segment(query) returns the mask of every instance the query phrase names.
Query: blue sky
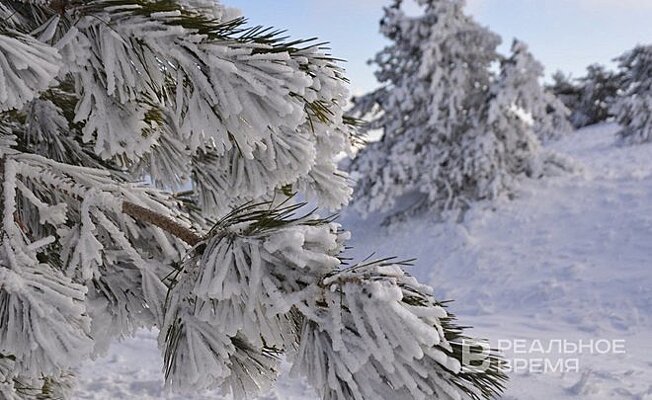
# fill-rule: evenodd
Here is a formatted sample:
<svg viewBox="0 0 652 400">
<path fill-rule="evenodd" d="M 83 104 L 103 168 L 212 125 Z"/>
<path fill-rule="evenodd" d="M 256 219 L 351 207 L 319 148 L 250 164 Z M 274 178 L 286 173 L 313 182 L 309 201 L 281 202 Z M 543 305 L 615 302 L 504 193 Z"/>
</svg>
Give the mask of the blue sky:
<svg viewBox="0 0 652 400">
<path fill-rule="evenodd" d="M 502 36 L 505 43 L 504 50 L 514 37 L 526 41 L 537 58 L 544 63 L 548 75 L 559 69 L 575 76 L 581 75 L 587 65 L 596 62 L 610 65 L 611 59 L 639 43 L 652 43 L 652 0 L 468 0 L 467 10 L 481 23 L 488 26 Z M 365 62 L 386 44 L 378 30 L 378 22 L 382 14 L 382 8 L 390 0 L 223 0 L 227 6 L 239 8 L 251 23 L 287 29 L 292 37 L 303 38 L 316 36 L 330 43 L 334 55 L 347 60 L 346 66 L 355 94 L 375 88 L 374 68 Z"/>
</svg>

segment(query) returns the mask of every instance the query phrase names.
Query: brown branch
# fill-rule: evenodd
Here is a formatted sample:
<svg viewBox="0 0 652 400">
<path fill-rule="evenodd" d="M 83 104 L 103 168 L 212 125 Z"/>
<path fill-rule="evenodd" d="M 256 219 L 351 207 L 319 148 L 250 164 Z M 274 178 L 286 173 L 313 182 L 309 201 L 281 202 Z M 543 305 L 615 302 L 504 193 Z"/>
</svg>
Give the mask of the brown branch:
<svg viewBox="0 0 652 400">
<path fill-rule="evenodd" d="M 152 224 L 162 229 L 168 233 L 182 240 L 191 246 L 195 246 L 203 240 L 202 237 L 190 229 L 182 225 L 170 218 L 130 202 L 124 201 L 122 207 L 122 211 L 136 220 Z"/>
</svg>

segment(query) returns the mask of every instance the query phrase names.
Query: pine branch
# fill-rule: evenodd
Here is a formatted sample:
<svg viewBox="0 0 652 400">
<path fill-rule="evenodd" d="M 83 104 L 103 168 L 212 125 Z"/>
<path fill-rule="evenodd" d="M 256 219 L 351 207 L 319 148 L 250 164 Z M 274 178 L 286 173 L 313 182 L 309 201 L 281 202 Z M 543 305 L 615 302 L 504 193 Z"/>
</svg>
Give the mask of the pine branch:
<svg viewBox="0 0 652 400">
<path fill-rule="evenodd" d="M 195 246 L 202 241 L 202 237 L 190 229 L 167 217 L 144 207 L 125 201 L 122 206 L 122 211 L 136 220 L 152 224 L 160 228 L 185 242 L 191 246 Z"/>
</svg>

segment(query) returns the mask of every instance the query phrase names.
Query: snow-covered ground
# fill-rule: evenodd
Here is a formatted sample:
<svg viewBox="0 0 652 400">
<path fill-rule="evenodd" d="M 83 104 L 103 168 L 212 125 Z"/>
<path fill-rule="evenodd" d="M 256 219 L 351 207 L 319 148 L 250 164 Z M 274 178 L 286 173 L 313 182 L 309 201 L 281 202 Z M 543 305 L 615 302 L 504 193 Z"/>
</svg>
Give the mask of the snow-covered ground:
<svg viewBox="0 0 652 400">
<path fill-rule="evenodd" d="M 418 259 L 411 273 L 434 286 L 439 299 L 455 299 L 450 308 L 465 325 L 473 325 L 472 335 L 488 338 L 493 347 L 513 348 L 505 353 L 515 368 L 505 399 L 652 399 L 652 144 L 632 147 L 615 146 L 615 125 L 607 124 L 584 129 L 550 146 L 572 157 L 582 165 L 583 172 L 573 175 L 523 183 L 516 200 L 477 205 L 461 224 L 449 223 L 435 224 L 424 218 L 389 228 L 379 226 L 377 218 L 362 220 L 353 213 L 344 213 L 341 223 L 353 233 L 351 254 L 361 260 L 375 251 L 377 257 L 392 256 Z M 161 362 L 153 332 L 141 332 L 135 338 L 113 346 L 107 357 L 89 364 L 82 370 L 76 399 L 221 399 L 216 393 L 191 396 L 166 396 L 162 388 Z M 312 400 L 316 397 L 302 382 L 284 376 L 273 393 L 263 399 Z M 581 345 L 581 353 L 572 350 Z"/>
</svg>

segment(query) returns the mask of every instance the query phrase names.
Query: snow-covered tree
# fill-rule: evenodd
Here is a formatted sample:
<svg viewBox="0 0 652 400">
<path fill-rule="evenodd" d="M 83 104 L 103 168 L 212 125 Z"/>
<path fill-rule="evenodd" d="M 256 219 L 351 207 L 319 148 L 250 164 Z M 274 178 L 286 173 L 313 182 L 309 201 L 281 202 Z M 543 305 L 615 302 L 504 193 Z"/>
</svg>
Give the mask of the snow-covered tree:
<svg viewBox="0 0 652 400">
<path fill-rule="evenodd" d="M 547 91 L 549 91 L 559 99 L 571 112 L 569 119 L 575 128 L 580 128 L 575 123 L 575 114 L 579 107 L 578 105 L 580 101 L 581 89 L 576 80 L 570 76 L 559 70 L 551 76 L 552 82 L 548 83 L 544 86 Z"/>
<path fill-rule="evenodd" d="M 614 72 L 599 64 L 591 64 L 587 69 L 586 75 L 573 80 L 559 71 L 553 75 L 553 83 L 545 87 L 551 92 L 572 112 L 569 118 L 572 125 L 576 129 L 606 121 L 611 117 L 610 110 L 618 95 L 621 84 L 620 74 Z"/>
<path fill-rule="evenodd" d="M 588 66 L 586 75 L 576 80 L 580 90 L 580 94 L 579 101 L 575 109 L 572 109 L 572 113 L 571 120 L 576 128 L 595 124 L 606 121 L 611 117 L 610 110 L 617 96 L 621 86 L 621 78 L 619 74 L 613 72 L 598 64 Z"/>
<path fill-rule="evenodd" d="M 501 59 L 496 51 L 501 39 L 463 13 L 464 0 L 420 0 L 423 12 L 420 16 L 407 16 L 399 0 L 386 10 L 380 29 L 392 43 L 376 55 L 374 62 L 378 66 L 377 77 L 382 86 L 368 95 L 355 99 L 351 115 L 371 119 L 366 128 L 382 130 L 383 138 L 364 147 L 352 162 L 350 168 L 358 182 L 353 204 L 364 214 L 375 211 L 391 211 L 397 216 L 429 209 L 436 213 L 450 209 L 464 209 L 471 201 L 494 198 L 510 189 L 514 177 L 531 172 L 531 167 L 539 162 L 538 141 L 524 121 L 524 114 L 536 115 L 536 125 L 542 133 L 553 123 L 546 107 L 551 101 L 538 84 L 541 69 L 520 44 L 513 57 L 503 62 L 503 75 L 498 83 L 492 68 Z M 520 107 L 526 110 L 520 117 L 513 110 Z"/>
<path fill-rule="evenodd" d="M 622 82 L 622 91 L 611 110 L 616 120 L 623 128 L 618 134 L 624 143 L 633 144 L 648 142 L 652 141 L 652 45 L 641 45 L 626 53 L 618 58 Z"/>
<path fill-rule="evenodd" d="M 342 68 L 318 46 L 306 41 L 285 42 L 275 30 L 247 26 L 235 11 L 209 0 L 2 1 L 0 5 L 0 156 L 2 231 L 0 242 L 0 397 L 4 399 L 65 398 L 71 393 L 72 371 L 85 359 L 103 354 L 111 343 L 144 328 L 158 327 L 167 387 L 178 392 L 218 387 L 240 399 L 257 395 L 276 379 L 279 355 L 285 354 L 325 399 L 485 399 L 500 391 L 504 378 L 495 354 L 486 352 L 487 368 L 480 368 L 464 357 L 465 351 L 479 353 L 479 343 L 466 338 L 428 288 L 406 275 L 400 263 L 388 261 L 348 266 L 341 255 L 348 236 L 335 222 L 310 214 L 297 218 L 300 205 L 292 205 L 291 194 L 299 192 L 332 209 L 347 203 L 351 191 L 345 174 L 337 170 L 333 158 L 350 146 L 352 130 L 343 114 L 348 92 Z"/>
<path fill-rule="evenodd" d="M 544 66 L 535 59 L 528 49 L 526 44 L 518 40 L 514 40 L 511 50 L 511 56 L 503 62 L 503 75 L 509 78 L 513 82 L 506 82 L 515 92 L 514 101 L 515 105 L 531 116 L 534 130 L 541 141 L 546 142 L 560 137 L 572 131 L 572 127 L 569 121 L 570 112 L 561 100 L 556 97 L 552 92 L 545 90 L 540 81 L 544 74 Z"/>
</svg>

